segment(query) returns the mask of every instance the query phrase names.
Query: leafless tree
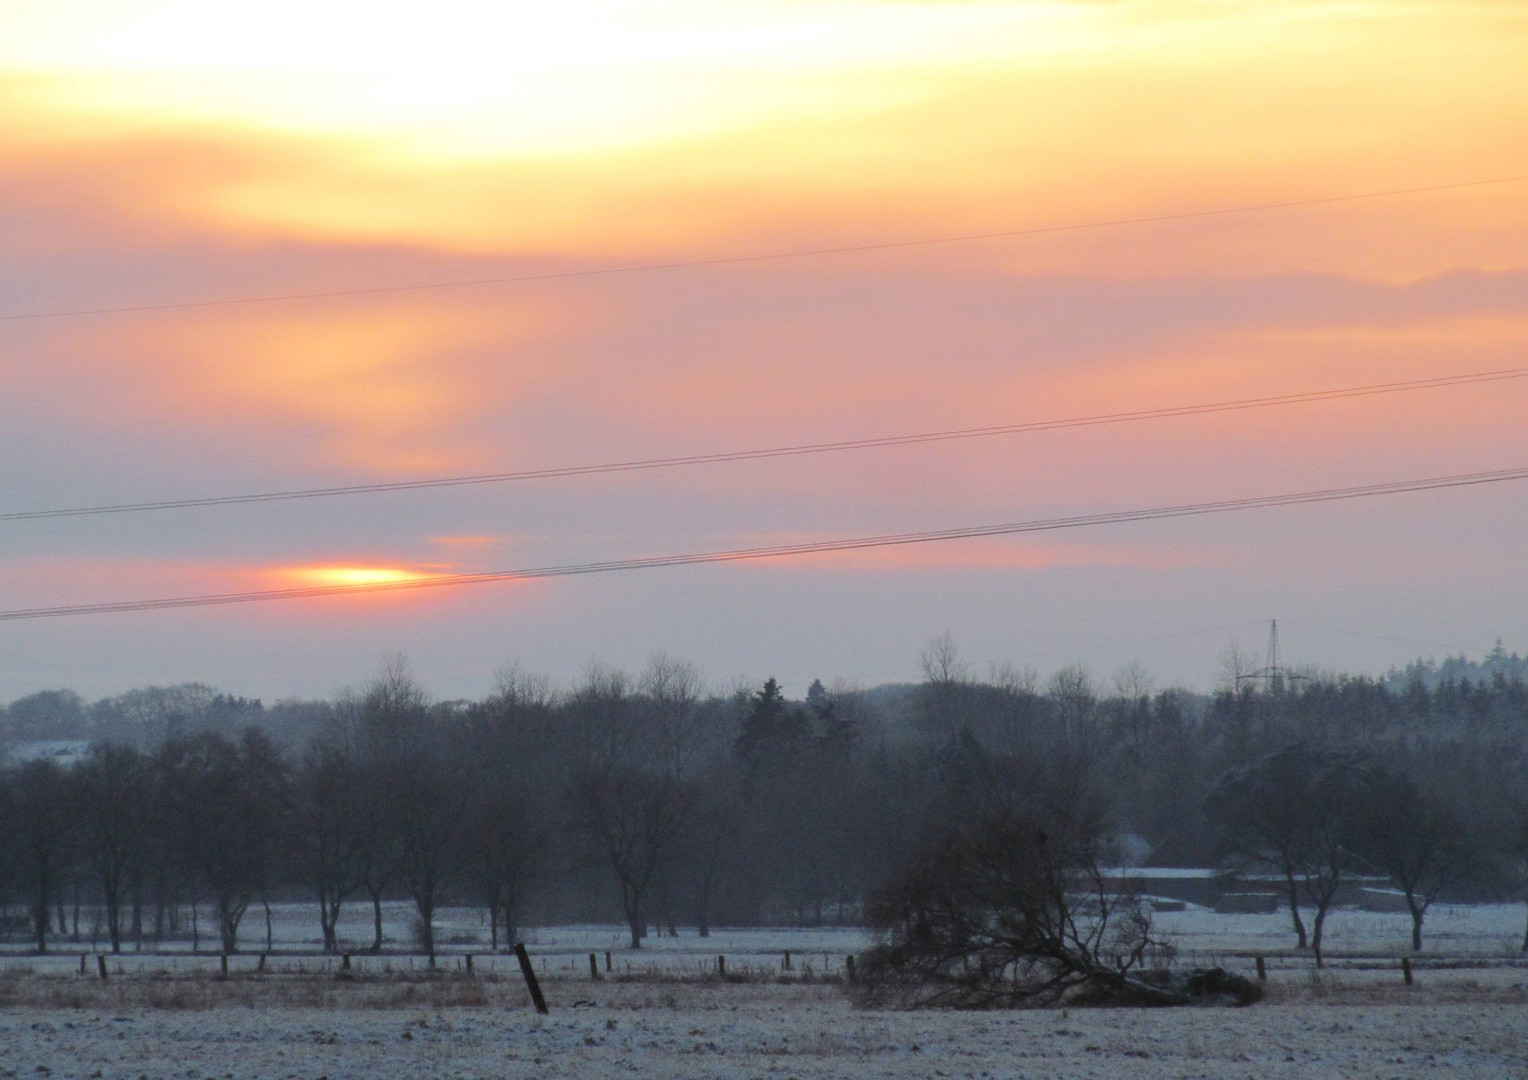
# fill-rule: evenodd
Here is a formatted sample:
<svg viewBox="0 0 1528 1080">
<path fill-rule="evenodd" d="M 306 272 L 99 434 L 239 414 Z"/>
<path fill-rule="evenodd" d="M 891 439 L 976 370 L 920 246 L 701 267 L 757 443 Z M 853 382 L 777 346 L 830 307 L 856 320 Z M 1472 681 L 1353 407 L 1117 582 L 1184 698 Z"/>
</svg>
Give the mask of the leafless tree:
<svg viewBox="0 0 1528 1080">
<path fill-rule="evenodd" d="M 1056 783 L 1040 769 L 1025 769 L 1010 761 L 985 761 L 971 774 L 957 802 L 938 811 L 944 824 L 929 835 L 916 855 L 871 898 L 866 917 L 883 939 L 860 963 L 866 999 L 875 1004 L 983 1007 L 1055 1002 L 1085 990 L 1127 989 L 1143 1000 L 1174 1001 L 1176 992 L 1141 977 L 1143 970 L 1169 953 L 1168 945 L 1152 936 L 1148 912 L 1133 897 L 1116 895 L 1103 877 L 1109 854 L 1103 802 L 1083 788 Z"/>
<path fill-rule="evenodd" d="M 414 902 L 419 920 L 419 943 L 426 952 L 434 953 L 434 915 L 445 892 L 458 873 L 464 829 L 469 807 L 468 796 L 459 778 L 453 778 L 439 757 L 431 753 L 393 760 L 384 773 L 389 810 L 388 817 L 396 842 L 398 880 Z"/>
<path fill-rule="evenodd" d="M 1422 929 L 1426 913 L 1441 891 L 1460 881 L 1479 860 L 1482 845 L 1474 841 L 1465 818 L 1436 795 L 1423 790 L 1412 779 L 1379 766 L 1370 766 L 1355 776 L 1354 844 L 1360 857 L 1370 866 L 1388 875 L 1404 894 L 1412 922 L 1411 950 L 1422 950 Z"/>
<path fill-rule="evenodd" d="M 123 908 L 131 893 L 138 888 L 147 869 L 153 793 L 149 762 L 137 748 L 123 745 L 97 744 L 79 768 L 77 776 L 80 798 L 80 841 L 104 903 L 108 937 L 112 953 L 121 953 Z"/>
<path fill-rule="evenodd" d="M 696 926 L 700 937 L 709 937 L 716 888 L 729 846 L 738 836 L 741 810 L 736 797 L 736 785 L 718 786 L 698 786 L 694 791 L 694 798 L 682 825 L 681 845 L 687 856 L 684 862 L 690 884 Z"/>
<path fill-rule="evenodd" d="M 310 747 L 298 771 L 288 839 L 295 870 L 318 902 L 323 946 L 327 953 L 339 950 L 336 929 L 343 903 L 364 885 L 366 864 L 359 828 L 366 812 L 363 803 L 371 794 L 362 791 L 363 776 L 338 745 L 319 740 Z"/>
<path fill-rule="evenodd" d="M 968 665 L 961 659 L 951 634 L 947 631 L 930 641 L 920 655 L 920 665 L 925 679 L 919 689 L 920 722 L 928 739 L 936 745 L 941 745 L 957 734 L 963 725 L 963 707 L 970 678 Z"/>
<path fill-rule="evenodd" d="M 251 729 L 238 744 L 209 732 L 166 742 L 156 760 L 166 792 L 166 808 L 181 862 L 191 875 L 193 888 L 207 888 L 215 902 L 221 946 L 225 952 L 237 952 L 239 926 L 252 900 L 268 888 L 275 866 L 285 813 L 289 805 L 285 764 L 269 741 Z"/>
<path fill-rule="evenodd" d="M 643 733 L 635 715 L 635 707 L 629 679 L 624 671 L 595 662 L 590 665 L 581 684 L 574 689 L 567 701 L 567 715 L 570 726 L 572 763 L 576 769 L 598 771 L 609 770 L 635 757 L 644 756 Z"/>
<path fill-rule="evenodd" d="M 698 704 L 704 683 L 698 667 L 690 662 L 677 660 L 660 651 L 652 656 L 639 682 L 639 692 L 645 699 L 652 713 L 656 736 L 660 742 L 663 768 L 673 779 L 681 783 L 687 780 L 696 759 L 702 750 L 698 728 Z"/>
<path fill-rule="evenodd" d="M 691 802 L 688 790 L 670 777 L 632 767 L 580 772 L 570 785 L 569 800 L 573 824 L 614 875 L 620 891 L 622 910 L 630 931 L 632 948 L 640 948 L 646 925 L 646 901 L 660 869 L 672 855 Z"/>
<path fill-rule="evenodd" d="M 16 769 L 10 777 L 14 862 L 16 875 L 31 914 L 36 948 L 39 953 L 47 953 L 47 936 L 51 921 L 50 904 L 57 896 L 76 853 L 73 841 L 77 798 L 68 775 L 52 760 L 43 759 L 27 762 Z"/>
<path fill-rule="evenodd" d="M 395 653 L 385 657 L 381 671 L 366 688 L 359 705 L 357 740 L 362 754 L 377 759 L 413 753 L 430 743 L 429 718 L 429 698 L 402 653 Z"/>
<path fill-rule="evenodd" d="M 1247 767 L 1232 770 L 1219 779 L 1207 799 L 1207 813 L 1219 829 L 1224 852 L 1275 869 L 1284 880 L 1298 948 L 1312 947 L 1318 967 L 1322 962 L 1322 931 L 1345 871 L 1351 867 L 1354 761 L 1348 756 L 1295 743 Z M 1309 939 L 1299 909 L 1302 896 L 1314 905 L 1316 912 Z"/>
<path fill-rule="evenodd" d="M 499 667 L 495 674 L 495 689 L 490 703 L 499 711 L 514 714 L 529 710 L 540 710 L 549 706 L 553 699 L 550 682 L 545 674 L 525 672 L 517 662 L 510 662 Z"/>
<path fill-rule="evenodd" d="M 501 925 L 506 946 L 515 942 L 525 899 L 549 869 L 553 839 L 543 812 L 532 796 L 515 788 L 506 780 L 481 784 L 472 808 L 462 852 L 462 864 L 490 915 L 492 948 L 498 949 Z"/>
<path fill-rule="evenodd" d="M 1101 733 L 1097 721 L 1098 689 L 1091 674 L 1085 666 L 1074 664 L 1059 668 L 1049 680 L 1047 690 L 1057 721 L 1057 736 L 1061 752 L 1092 761 L 1101 750 Z"/>
<path fill-rule="evenodd" d="M 1226 649 L 1221 658 L 1221 684 L 1224 689 L 1234 693 L 1251 679 L 1261 666 L 1260 655 L 1255 652 L 1249 653 L 1243 650 L 1238 643 L 1233 641 Z"/>
</svg>

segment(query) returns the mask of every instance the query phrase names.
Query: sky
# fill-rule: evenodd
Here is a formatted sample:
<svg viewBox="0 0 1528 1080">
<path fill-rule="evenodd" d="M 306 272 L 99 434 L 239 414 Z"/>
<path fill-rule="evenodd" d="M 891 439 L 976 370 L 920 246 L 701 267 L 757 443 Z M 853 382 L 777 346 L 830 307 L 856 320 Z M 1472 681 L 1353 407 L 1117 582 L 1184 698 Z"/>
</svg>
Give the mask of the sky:
<svg viewBox="0 0 1528 1080">
<path fill-rule="evenodd" d="M 565 0 L 561 4 L 0 0 L 0 513 L 495 473 L 1040 421 L 1528 366 L 1528 204 L 1528 170 L 1528 4 L 1481 0 L 1042 0 Z M 918 678 L 920 650 L 947 631 L 974 671 L 1084 663 L 1103 684 L 1134 660 L 1165 685 L 1215 686 L 1229 645 L 1258 653 L 1277 617 L 1285 661 L 1373 673 L 1421 656 L 1528 647 L 1522 482 L 1302 507 L 756 562 L 176 610 L 0 622 L 0 702 L 55 686 L 94 696 L 189 679 L 263 699 L 325 695 L 364 681 L 399 651 L 438 697 L 480 696 L 508 662 L 570 682 L 596 662 L 638 670 L 656 650 L 699 663 L 719 690 L 774 675 L 795 695 L 814 677 L 865 684 Z M 653 471 L 146 513 L 0 521 L 0 610 L 392 580 L 975 525 L 1445 475 L 1528 464 L 1528 378 L 1175 419 Z M 1028 230 L 1022 235 L 768 259 L 716 260 Z M 502 278 L 535 279 L 447 288 L 361 291 Z"/>
</svg>

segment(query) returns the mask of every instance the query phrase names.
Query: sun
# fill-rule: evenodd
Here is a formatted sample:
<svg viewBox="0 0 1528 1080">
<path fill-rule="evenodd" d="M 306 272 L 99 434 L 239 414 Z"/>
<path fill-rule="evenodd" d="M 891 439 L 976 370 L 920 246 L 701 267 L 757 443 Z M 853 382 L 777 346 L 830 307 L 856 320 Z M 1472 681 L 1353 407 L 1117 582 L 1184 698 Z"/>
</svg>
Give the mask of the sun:
<svg viewBox="0 0 1528 1080">
<path fill-rule="evenodd" d="M 326 566 L 286 568 L 279 572 L 282 578 L 298 586 L 339 587 L 358 587 L 399 584 L 424 580 L 435 575 L 410 569 L 389 567 Z"/>
</svg>

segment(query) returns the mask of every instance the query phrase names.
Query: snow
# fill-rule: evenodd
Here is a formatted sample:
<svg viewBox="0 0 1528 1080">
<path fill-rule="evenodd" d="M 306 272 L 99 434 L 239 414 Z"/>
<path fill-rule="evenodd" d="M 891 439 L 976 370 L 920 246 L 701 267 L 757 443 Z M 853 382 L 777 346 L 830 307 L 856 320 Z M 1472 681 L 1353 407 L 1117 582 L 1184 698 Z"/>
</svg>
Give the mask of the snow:
<svg viewBox="0 0 1528 1080">
<path fill-rule="evenodd" d="M 421 1076 L 596 1077 L 623 1075 L 734 1080 L 758 1077 L 1135 1077 L 1413 1077 L 1427 1075 L 1498 1077 L 1528 1074 L 1528 1042 L 1518 1032 L 1523 1000 L 1478 1006 L 1423 1004 L 1368 1006 L 1269 1004 L 1241 1010 L 1087 1010 L 1011 1013 L 886 1013 L 859 1011 L 830 988 L 794 986 L 620 987 L 595 992 L 590 1005 L 574 1007 L 570 988 L 552 985 L 552 1015 L 543 1019 L 523 1007 L 494 1006 L 443 1010 L 326 1010 L 266 1007 L 189 1011 L 12 1009 L 0 1013 L 0 1075 L 134 1077 L 417 1077 Z"/>
<path fill-rule="evenodd" d="M 677 939 L 653 935 L 640 951 L 624 949 L 625 931 L 612 925 L 541 928 L 525 932 L 552 1009 L 544 1019 L 532 1010 L 512 956 L 490 956 L 475 911 L 446 911 L 441 940 L 476 938 L 442 950 L 437 971 L 427 972 L 424 958 L 399 954 L 353 957 L 351 978 L 341 977 L 336 959 L 313 955 L 316 922 L 306 908 L 282 906 L 273 913 L 278 949 L 260 974 L 254 954 L 232 957 L 230 980 L 219 979 L 215 954 L 124 955 L 109 961 L 112 979 L 78 975 L 79 951 L 38 959 L 14 949 L 0 961 L 0 1078 L 39 1077 L 330 1077 L 598 1077 L 620 1075 L 686 1078 L 971 1077 L 1002 1078 L 1341 1077 L 1528 1076 L 1528 1034 L 1520 1032 L 1528 977 L 1520 952 L 1523 906 L 1438 907 L 1428 918 L 1428 950 L 1415 961 L 1416 986 L 1405 987 L 1398 968 L 1410 935 L 1406 916 L 1338 909 L 1327 926 L 1332 968 L 1318 975 L 1308 954 L 1294 953 L 1287 914 L 1225 916 L 1195 908 L 1158 915 L 1159 928 L 1177 936 L 1185 964 L 1219 963 L 1250 974 L 1256 954 L 1268 957 L 1268 1000 L 1246 1009 L 1032 1011 L 1011 1013 L 883 1012 L 858 1009 L 841 991 L 842 958 L 867 944 L 857 929 L 717 929 L 706 939 L 685 928 Z M 611 951 L 613 976 L 595 983 L 588 976 L 588 953 L 604 967 L 604 951 Z M 715 978 L 717 955 L 741 982 Z M 400 907 L 388 909 L 389 925 L 406 926 Z M 246 944 L 264 925 L 257 909 Z M 474 952 L 474 975 L 464 972 L 465 952 Z"/>
</svg>

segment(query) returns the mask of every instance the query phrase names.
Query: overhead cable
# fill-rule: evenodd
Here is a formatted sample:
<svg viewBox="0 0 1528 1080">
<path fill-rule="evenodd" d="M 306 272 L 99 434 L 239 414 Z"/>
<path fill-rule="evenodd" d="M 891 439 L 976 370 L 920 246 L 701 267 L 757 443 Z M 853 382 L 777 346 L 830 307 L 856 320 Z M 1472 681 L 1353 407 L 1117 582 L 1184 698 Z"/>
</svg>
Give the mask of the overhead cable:
<svg viewBox="0 0 1528 1080">
<path fill-rule="evenodd" d="M 34 520 L 194 508 L 576 477 L 861 450 L 1183 417 L 1520 379 L 1528 376 L 1528 366 L 1472 373 L 1206 403 L 1000 425 L 743 450 L 506 472 L 243 494 L 109 504 L 82 507 L 0 512 L 0 522 Z"/>
<path fill-rule="evenodd" d="M 407 580 L 356 585 L 319 586 L 0 610 L 0 621 L 9 621 L 225 605 L 254 602 L 416 590 L 511 581 L 526 581 L 621 571 L 770 559 L 1079 528 L 1321 503 L 1433 490 L 1468 487 L 1528 479 L 1528 466 L 1463 474 L 1243 498 L 1013 522 L 701 552 L 628 558 L 480 573 L 426 575 Z"/>
</svg>

